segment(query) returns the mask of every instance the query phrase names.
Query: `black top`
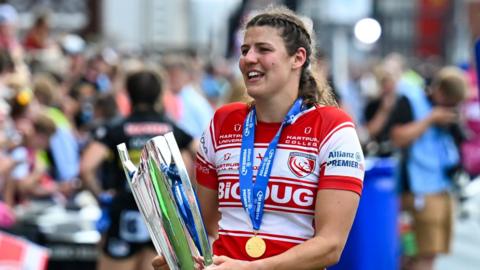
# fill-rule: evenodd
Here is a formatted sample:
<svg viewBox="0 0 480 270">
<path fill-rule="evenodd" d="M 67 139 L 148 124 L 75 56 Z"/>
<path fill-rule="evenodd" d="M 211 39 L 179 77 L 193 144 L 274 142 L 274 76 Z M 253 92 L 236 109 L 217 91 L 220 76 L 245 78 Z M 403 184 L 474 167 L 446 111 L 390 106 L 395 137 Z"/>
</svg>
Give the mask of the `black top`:
<svg viewBox="0 0 480 270">
<path fill-rule="evenodd" d="M 409 101 L 405 96 L 401 96 L 396 103 L 395 107 L 392 112 L 391 114 L 390 121 L 389 125 L 391 126 L 399 124 L 406 124 L 415 120 L 414 119 L 412 108 Z"/>
<path fill-rule="evenodd" d="M 121 164 L 117 149 L 117 144 L 126 143 L 131 160 L 137 165 L 139 161 L 141 152 L 147 141 L 152 138 L 172 131 L 176 140 L 180 150 L 187 148 L 192 141 L 192 137 L 178 127 L 171 121 L 158 112 L 152 111 L 146 112 L 134 112 L 128 117 L 120 121 L 115 122 L 99 128 L 95 132 L 95 139 L 106 145 L 110 151 L 110 159 L 106 162 L 110 163 L 110 169 L 105 183 L 103 188 L 113 188 L 119 192 L 127 191 L 127 186 L 123 168 Z"/>
<path fill-rule="evenodd" d="M 376 147 L 368 147 L 364 150 L 369 154 L 381 157 L 388 157 L 392 155 L 394 151 L 394 149 L 390 139 L 391 121 L 391 115 L 389 115 L 384 126 L 376 136 L 372 136 L 369 143 L 374 143 Z M 372 120 L 377 112 L 380 108 L 381 104 L 381 99 L 374 99 L 367 103 L 364 112 L 364 116 L 366 123 Z"/>
<path fill-rule="evenodd" d="M 406 97 L 403 96 L 398 99 L 394 109 L 393 110 L 390 117 L 389 126 L 392 127 L 396 125 L 401 125 L 409 123 L 414 121 L 413 111 L 409 101 Z M 401 154 L 399 168 L 398 166 L 399 172 L 399 187 L 402 192 L 406 192 L 410 191 L 408 175 L 407 170 L 406 160 L 408 159 L 408 147 L 401 150 Z"/>
</svg>

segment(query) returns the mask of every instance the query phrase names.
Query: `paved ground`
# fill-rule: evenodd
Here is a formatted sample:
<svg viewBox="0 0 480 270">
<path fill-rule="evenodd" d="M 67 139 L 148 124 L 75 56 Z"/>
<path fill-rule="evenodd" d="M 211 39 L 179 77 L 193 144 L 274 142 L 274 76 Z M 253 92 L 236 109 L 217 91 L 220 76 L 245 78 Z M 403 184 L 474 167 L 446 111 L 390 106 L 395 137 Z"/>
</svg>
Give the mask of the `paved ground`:
<svg viewBox="0 0 480 270">
<path fill-rule="evenodd" d="M 480 270 L 480 194 L 479 194 L 469 200 L 459 207 L 459 214 L 455 223 L 454 236 L 452 250 L 451 254 L 441 257 L 437 260 L 435 270 Z"/>
</svg>

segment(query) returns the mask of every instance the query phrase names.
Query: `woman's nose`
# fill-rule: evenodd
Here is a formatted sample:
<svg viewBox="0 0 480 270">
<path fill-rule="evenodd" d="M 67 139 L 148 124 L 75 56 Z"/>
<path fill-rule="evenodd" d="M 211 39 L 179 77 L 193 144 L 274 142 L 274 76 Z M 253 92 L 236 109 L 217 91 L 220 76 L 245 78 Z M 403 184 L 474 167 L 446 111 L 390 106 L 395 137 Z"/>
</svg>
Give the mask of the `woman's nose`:
<svg viewBox="0 0 480 270">
<path fill-rule="evenodd" d="M 256 52 L 252 49 L 248 50 L 244 56 L 244 60 L 248 63 L 256 62 L 257 60 L 257 56 Z"/>
</svg>

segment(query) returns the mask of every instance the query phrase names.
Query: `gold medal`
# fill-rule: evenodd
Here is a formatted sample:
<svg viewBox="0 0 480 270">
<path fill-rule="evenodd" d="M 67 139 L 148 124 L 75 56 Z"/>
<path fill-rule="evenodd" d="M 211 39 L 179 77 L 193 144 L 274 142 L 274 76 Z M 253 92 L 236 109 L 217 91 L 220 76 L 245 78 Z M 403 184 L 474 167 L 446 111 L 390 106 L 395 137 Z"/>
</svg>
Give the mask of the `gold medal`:
<svg viewBox="0 0 480 270">
<path fill-rule="evenodd" d="M 265 253 L 266 249 L 266 242 L 261 238 L 255 235 L 252 237 L 246 242 L 245 249 L 248 255 L 253 258 L 258 258 L 262 256 Z"/>
</svg>

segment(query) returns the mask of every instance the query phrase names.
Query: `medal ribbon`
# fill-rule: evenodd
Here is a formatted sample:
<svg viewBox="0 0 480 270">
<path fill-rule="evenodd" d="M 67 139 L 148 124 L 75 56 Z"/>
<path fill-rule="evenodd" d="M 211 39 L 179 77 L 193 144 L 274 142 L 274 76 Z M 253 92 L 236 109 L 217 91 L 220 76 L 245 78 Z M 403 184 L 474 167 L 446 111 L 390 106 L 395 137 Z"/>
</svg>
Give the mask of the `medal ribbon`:
<svg viewBox="0 0 480 270">
<path fill-rule="evenodd" d="M 258 231 L 262 221 L 266 190 L 273 165 L 276 150 L 280 137 L 283 128 L 292 123 L 295 118 L 302 110 L 302 99 L 297 99 L 285 117 L 279 129 L 269 145 L 260 164 L 257 174 L 255 183 L 253 183 L 253 170 L 254 148 L 256 113 L 255 107 L 250 111 L 244 122 L 243 128 L 239 167 L 239 175 L 240 193 L 242 204 L 245 210 L 249 215 L 254 230 Z"/>
</svg>

